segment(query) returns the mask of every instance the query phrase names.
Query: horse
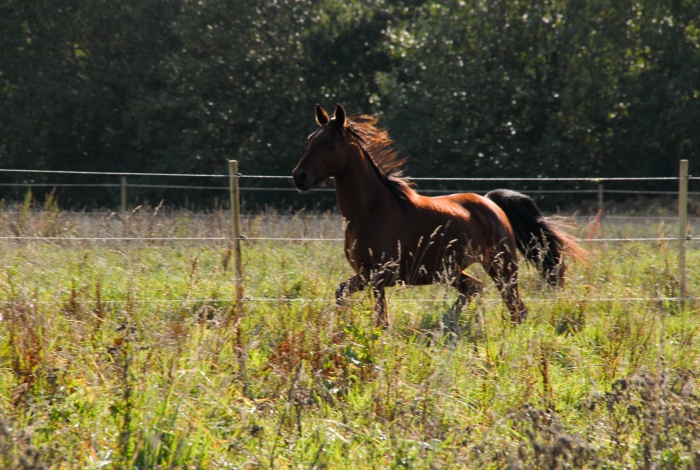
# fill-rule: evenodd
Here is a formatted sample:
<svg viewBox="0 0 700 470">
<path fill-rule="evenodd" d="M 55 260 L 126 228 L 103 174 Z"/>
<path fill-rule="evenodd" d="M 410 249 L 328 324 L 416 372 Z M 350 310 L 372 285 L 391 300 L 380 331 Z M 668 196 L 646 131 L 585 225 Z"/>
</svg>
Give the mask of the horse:
<svg viewBox="0 0 700 470">
<path fill-rule="evenodd" d="M 376 117 L 367 115 L 346 116 L 344 108 L 338 103 L 332 118 L 318 103 L 315 110 L 318 129 L 309 136 L 307 149 L 291 174 L 297 190 L 306 192 L 332 178 L 338 205 L 345 222 L 344 254 L 356 274 L 340 284 L 336 292 L 337 305 L 342 305 L 351 294 L 371 286 L 376 302 L 374 309 L 377 326 L 389 327 L 385 289 L 400 283 L 408 285 L 425 285 L 441 282 L 449 283 L 458 289 L 459 296 L 455 306 L 457 313 L 483 290 L 482 282 L 464 271 L 468 266 L 478 261 L 494 281 L 510 314 L 510 321 L 518 325 L 527 317 L 527 310 L 519 294 L 517 249 L 533 264 L 549 286 L 563 287 L 566 269 L 564 254 L 577 258 L 584 252 L 556 219 L 545 217 L 532 198 L 512 190 L 498 189 L 490 192 L 484 197 L 470 192 L 433 197 L 421 196 L 401 174 L 404 162 L 385 129 L 378 127 Z"/>
</svg>

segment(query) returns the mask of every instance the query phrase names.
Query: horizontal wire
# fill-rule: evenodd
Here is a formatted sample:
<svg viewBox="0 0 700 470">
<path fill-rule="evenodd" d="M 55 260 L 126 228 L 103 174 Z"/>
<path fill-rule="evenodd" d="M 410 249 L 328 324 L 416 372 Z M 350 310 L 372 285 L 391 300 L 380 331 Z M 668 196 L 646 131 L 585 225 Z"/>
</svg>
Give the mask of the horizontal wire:
<svg viewBox="0 0 700 470">
<path fill-rule="evenodd" d="M 0 187 L 54 187 L 58 188 L 67 187 L 76 187 L 80 188 L 99 187 L 110 188 L 108 187 L 118 188 L 122 185 L 118 183 L 102 183 L 104 184 L 96 183 L 0 183 Z"/>
<path fill-rule="evenodd" d="M 246 241 L 284 241 L 307 242 L 324 242 L 329 241 L 336 242 L 340 242 L 346 240 L 343 238 L 287 238 L 265 237 L 248 237 L 246 236 L 240 239 Z"/>
<path fill-rule="evenodd" d="M 187 299 L 143 299 L 121 300 L 100 300 L 98 304 L 111 304 L 115 305 L 128 304 L 160 304 L 187 303 L 218 303 L 222 302 L 233 303 L 238 301 L 260 303 L 283 302 L 292 302 L 313 303 L 317 302 L 336 303 L 336 298 L 282 298 L 260 297 L 245 297 L 241 298 Z M 610 297 L 588 298 L 571 298 L 562 297 L 558 298 L 522 298 L 523 302 L 530 303 L 536 303 L 557 301 L 580 302 L 588 303 L 621 301 L 630 302 L 669 302 L 680 301 L 682 297 Z M 389 296 L 388 299 L 393 303 L 446 303 L 453 301 L 449 299 L 403 299 Z M 54 305 L 56 301 L 40 301 L 32 300 L 23 302 L 35 305 Z M 476 302 L 489 303 L 497 303 L 503 301 L 499 297 L 490 299 L 482 299 Z M 90 304 L 97 303 L 97 300 L 80 299 L 74 301 L 83 304 Z M 18 303 L 18 300 L 0 300 L 0 305 L 9 305 Z M 697 297 L 687 296 L 682 300 L 693 300 Z"/>
<path fill-rule="evenodd" d="M 89 188 L 93 187 L 112 188 L 119 188 L 123 185 L 116 183 L 107 183 L 101 184 L 93 183 L 0 183 L 0 187 L 40 187 L 63 188 Z M 219 191 L 230 191 L 230 186 L 176 185 L 138 184 L 131 183 L 126 185 L 128 188 L 171 189 L 210 190 Z M 525 194 L 598 194 L 602 191 L 594 189 L 575 189 L 571 190 L 555 189 L 551 190 L 537 189 L 518 190 Z M 637 190 L 602 190 L 606 194 L 630 194 L 669 195 L 677 195 L 679 191 Z M 266 191 L 271 192 L 298 192 L 299 190 L 293 187 L 238 187 L 241 192 L 251 191 L 256 192 Z M 421 188 L 416 191 L 420 194 L 450 194 L 455 193 L 456 189 L 425 189 Z M 315 188 L 313 192 L 335 192 L 334 188 Z M 466 193 L 470 192 L 483 193 L 485 190 L 469 189 L 462 189 L 458 191 Z M 688 195 L 696 195 L 700 192 L 689 191 Z"/>
<path fill-rule="evenodd" d="M 47 241 L 226 241 L 233 239 L 230 237 L 60 237 L 24 236 L 0 236 L 0 240 L 24 240 Z M 299 241 L 306 242 L 329 241 L 337 242 L 345 240 L 341 238 L 285 238 L 263 237 L 241 237 L 240 241 Z"/>
<path fill-rule="evenodd" d="M 700 238 L 694 238 L 690 236 L 680 238 L 682 237 L 662 237 L 640 238 L 618 238 L 580 239 L 574 240 L 580 243 L 612 242 L 643 242 L 666 241 L 689 241 L 700 240 Z"/>
<path fill-rule="evenodd" d="M 676 175 L 669 177 L 405 177 L 404 179 L 411 181 L 541 181 L 564 182 L 570 182 L 577 181 L 598 183 L 609 181 L 676 181 L 679 179 Z M 240 174 L 239 178 L 260 179 L 291 179 L 292 177 L 288 175 L 256 175 Z M 689 175 L 688 179 L 699 179 Z"/>
<path fill-rule="evenodd" d="M 50 236 L 46 237 L 38 236 L 0 236 L 0 240 L 24 240 L 47 241 L 227 241 L 233 239 L 230 237 L 54 237 Z M 668 241 L 696 241 L 700 239 L 690 236 L 682 238 L 678 237 L 625 238 L 617 238 L 575 239 L 580 243 L 615 242 L 645 242 Z M 299 242 L 337 242 L 344 241 L 344 238 L 336 238 L 280 237 L 253 237 L 243 236 L 238 240 L 245 241 L 278 241 L 282 242 L 286 241 Z"/>
<path fill-rule="evenodd" d="M 404 179 L 415 181 L 551 181 L 568 182 L 577 181 L 598 183 L 609 181 L 671 181 L 680 179 L 674 175 L 667 177 L 408 177 Z M 218 178 L 227 178 L 231 175 L 212 174 L 166 173 L 124 172 L 104 172 L 90 171 L 56 170 L 14 169 L 0 169 L 0 173 L 4 172 L 11 173 L 54 174 L 91 175 L 120 176 L 139 176 L 148 177 L 152 176 L 163 177 L 195 177 Z M 261 179 L 292 179 L 291 175 L 255 175 L 237 174 L 238 178 Z M 688 176 L 689 181 L 699 177 Z"/>
<path fill-rule="evenodd" d="M 196 177 L 219 178 L 229 177 L 229 175 L 213 174 L 197 174 L 175 173 L 154 173 L 132 172 L 108 172 L 86 171 L 62 170 L 43 170 L 21 169 L 0 169 L 0 173 L 4 172 L 15 173 L 49 174 L 61 174 L 84 175 L 126 176 L 142 176 L 147 177 L 151 176 L 166 177 Z"/>
<path fill-rule="evenodd" d="M 20 236 L 16 237 L 12 236 L 0 236 L 0 240 L 25 240 L 48 241 L 226 241 L 232 239 L 229 237 L 44 237 L 38 236 L 34 237 L 28 236 Z"/>
</svg>

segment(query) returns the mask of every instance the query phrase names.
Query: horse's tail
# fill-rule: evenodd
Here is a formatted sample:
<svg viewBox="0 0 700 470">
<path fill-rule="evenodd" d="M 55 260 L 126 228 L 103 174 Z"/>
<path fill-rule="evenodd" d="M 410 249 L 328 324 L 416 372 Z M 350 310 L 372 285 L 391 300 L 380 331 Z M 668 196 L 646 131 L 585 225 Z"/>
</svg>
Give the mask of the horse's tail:
<svg viewBox="0 0 700 470">
<path fill-rule="evenodd" d="M 530 263 L 534 265 L 548 284 L 554 287 L 563 287 L 566 268 L 564 257 L 565 253 L 575 259 L 580 257 L 586 252 L 576 243 L 575 238 L 562 230 L 563 224 L 555 218 L 548 218 L 544 216 L 532 198 L 523 194 L 511 190 L 499 189 L 490 192 L 485 196 L 501 208 L 508 218 L 515 235 L 517 248 L 526 258 Z"/>
</svg>

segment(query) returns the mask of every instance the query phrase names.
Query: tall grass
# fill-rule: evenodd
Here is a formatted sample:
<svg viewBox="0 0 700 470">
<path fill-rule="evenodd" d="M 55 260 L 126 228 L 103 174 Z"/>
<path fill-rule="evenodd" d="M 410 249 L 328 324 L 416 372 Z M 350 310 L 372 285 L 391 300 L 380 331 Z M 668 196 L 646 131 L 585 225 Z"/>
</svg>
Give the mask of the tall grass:
<svg viewBox="0 0 700 470">
<path fill-rule="evenodd" d="M 1 240 L 0 245 L 0 468 L 693 468 L 700 465 L 700 390 L 700 318 L 693 302 L 682 310 L 677 302 L 661 299 L 678 295 L 675 245 L 662 242 L 591 244 L 588 260 L 571 267 L 568 287 L 559 293 L 545 288 L 535 272 L 523 266 L 521 287 L 531 314 L 523 326 L 513 327 L 492 282 L 477 268 L 472 272 L 485 280 L 485 293 L 463 311 L 456 333 L 445 334 L 440 322 L 457 296 L 451 288 L 439 285 L 423 288 L 396 287 L 388 291 L 392 328 L 375 329 L 370 295 L 357 293 L 344 309 L 334 307 L 336 285 L 350 275 L 339 242 L 244 242 L 243 278 L 238 286 L 229 265 L 230 251 L 226 242 L 15 241 Z M 0 210 L 0 236 L 17 234 L 108 237 L 228 237 L 228 218 L 223 212 L 204 215 L 144 207 L 127 214 L 80 214 L 59 212 L 52 203 L 38 210 L 27 204 Z M 247 236 L 341 237 L 342 223 L 334 214 L 280 214 L 272 212 L 245 218 Z M 673 226 L 647 221 L 642 225 L 606 220 L 606 235 L 673 234 Z M 697 293 L 700 251 L 692 244 L 688 257 L 690 293 Z"/>
</svg>

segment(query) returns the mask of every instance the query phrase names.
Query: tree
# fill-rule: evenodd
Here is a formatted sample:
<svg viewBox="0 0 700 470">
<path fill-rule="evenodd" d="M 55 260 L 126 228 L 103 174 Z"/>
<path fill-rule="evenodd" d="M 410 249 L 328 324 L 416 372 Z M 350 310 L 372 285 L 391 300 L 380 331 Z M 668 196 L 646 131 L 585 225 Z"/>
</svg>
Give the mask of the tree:
<svg viewBox="0 0 700 470">
<path fill-rule="evenodd" d="M 479 176 L 605 176 L 634 173 L 648 175 L 671 174 L 676 156 L 697 154 L 698 142 L 689 126 L 698 109 L 698 7 L 691 2 L 656 4 L 652 2 L 565 1 L 553 0 L 531 4 L 502 0 L 489 2 L 475 2 L 466 7 L 457 1 L 431 2 L 417 10 L 414 17 L 391 25 L 388 46 L 402 60 L 391 73 L 381 75 L 385 111 L 395 136 L 414 157 L 412 166 L 418 175 L 453 174 Z M 639 165 L 640 154 L 647 163 Z"/>
<path fill-rule="evenodd" d="M 227 159 L 237 158 L 246 174 L 287 174 L 304 149 L 304 138 L 314 127 L 312 111 L 317 101 L 330 108 L 340 101 L 349 112 L 377 113 L 409 160 L 409 173 L 414 176 L 589 176 L 674 174 L 677 159 L 689 157 L 695 170 L 700 136 L 693 127 L 700 119 L 700 5 L 690 0 L 612 2 L 608 0 L 548 0 L 544 2 L 429 0 L 278 0 L 274 2 L 170 0 L 69 0 L 62 2 L 5 0 L 0 7 L 0 154 L 5 167 L 78 170 L 226 174 Z M 58 199 L 65 204 L 113 204 L 114 194 L 63 190 Z M 177 203 L 195 195 L 165 193 L 153 188 L 140 197 Z M 20 177 L 38 182 L 41 176 Z M 267 194 L 259 202 L 275 201 Z"/>
</svg>

